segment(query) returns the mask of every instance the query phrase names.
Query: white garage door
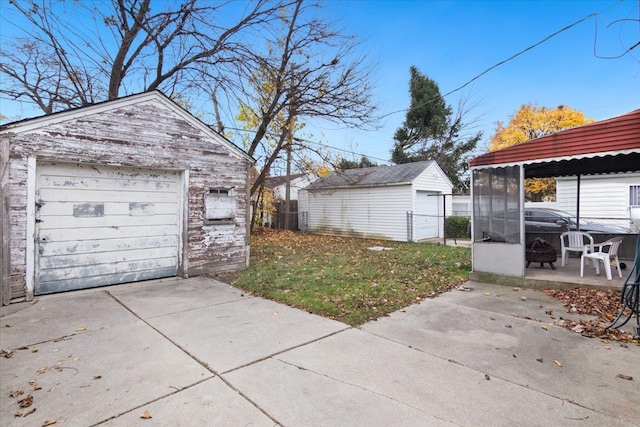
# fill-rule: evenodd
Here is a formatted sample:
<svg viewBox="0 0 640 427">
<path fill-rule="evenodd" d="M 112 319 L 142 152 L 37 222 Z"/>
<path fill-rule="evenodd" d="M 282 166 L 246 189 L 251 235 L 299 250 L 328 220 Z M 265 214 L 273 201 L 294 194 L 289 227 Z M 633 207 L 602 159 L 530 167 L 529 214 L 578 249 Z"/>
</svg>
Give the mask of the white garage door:
<svg viewBox="0 0 640 427">
<path fill-rule="evenodd" d="M 422 191 L 416 191 L 416 209 L 413 217 L 414 221 L 414 239 L 418 241 L 420 240 L 439 237 L 439 223 L 440 201 L 441 197 L 438 193 Z"/>
<path fill-rule="evenodd" d="M 181 209 L 181 185 L 180 172 L 89 165 L 51 164 L 38 164 L 36 176 L 36 267 L 35 294 L 43 294 L 178 275 L 179 266 Z"/>
</svg>

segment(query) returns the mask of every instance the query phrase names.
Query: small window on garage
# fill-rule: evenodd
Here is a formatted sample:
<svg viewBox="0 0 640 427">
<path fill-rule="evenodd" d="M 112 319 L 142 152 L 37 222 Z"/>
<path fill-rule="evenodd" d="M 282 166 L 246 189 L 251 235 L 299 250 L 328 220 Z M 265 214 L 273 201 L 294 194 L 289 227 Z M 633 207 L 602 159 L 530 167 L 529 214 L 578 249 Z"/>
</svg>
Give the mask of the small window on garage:
<svg viewBox="0 0 640 427">
<path fill-rule="evenodd" d="M 236 202 L 235 193 L 232 188 L 219 188 L 213 187 L 208 189 L 208 191 L 205 195 L 205 219 L 210 222 L 231 222 L 235 220 L 236 212 Z"/>
</svg>

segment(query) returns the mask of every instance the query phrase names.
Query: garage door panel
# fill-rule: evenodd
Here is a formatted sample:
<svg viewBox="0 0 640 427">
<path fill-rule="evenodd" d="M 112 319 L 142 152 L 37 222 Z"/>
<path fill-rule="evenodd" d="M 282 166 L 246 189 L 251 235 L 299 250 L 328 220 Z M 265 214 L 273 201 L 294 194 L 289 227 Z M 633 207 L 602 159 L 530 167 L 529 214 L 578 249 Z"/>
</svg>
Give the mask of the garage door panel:
<svg viewBox="0 0 640 427">
<path fill-rule="evenodd" d="M 75 241 L 77 240 L 52 242 L 40 245 L 41 251 L 41 255 L 45 256 L 60 255 L 66 255 L 80 253 L 86 254 L 97 253 L 101 253 L 107 251 L 124 251 L 136 249 L 150 249 L 158 247 L 174 247 L 178 245 L 178 241 L 177 236 L 150 236 L 152 237 L 135 238 L 110 239 Z"/>
<path fill-rule="evenodd" d="M 103 202 L 103 209 L 104 215 L 130 215 L 134 216 L 147 215 L 152 215 L 175 214 L 178 208 L 176 203 L 166 202 L 162 203 L 156 202 Z M 77 215 L 79 209 L 78 202 L 54 202 L 50 201 L 41 205 L 39 211 L 40 217 L 44 218 L 48 216 L 73 216 L 75 211 Z"/>
<path fill-rule="evenodd" d="M 89 288 L 116 284 L 120 284 L 166 277 L 175 276 L 177 273 L 174 267 L 169 267 L 162 269 L 156 269 L 141 271 L 130 272 L 109 274 L 100 276 L 61 280 L 40 283 L 38 289 L 38 294 L 48 294 L 72 290 Z"/>
<path fill-rule="evenodd" d="M 171 276 L 178 274 L 181 226 L 180 204 L 182 187 L 179 172 L 103 166 L 51 164 L 42 163 L 36 167 L 37 233 L 36 294 L 122 283 L 129 281 Z"/>
<path fill-rule="evenodd" d="M 54 189 L 59 188 L 72 188 L 80 190 L 107 190 L 116 187 L 126 190 L 137 191 L 178 191 L 179 187 L 177 183 L 173 180 L 154 180 L 150 178 L 143 180 L 132 178 L 97 178 L 80 176 L 75 179 L 71 179 L 67 176 L 43 176 L 41 180 L 41 184 L 40 188 Z"/>
<path fill-rule="evenodd" d="M 114 239 L 132 237 L 165 236 L 176 236 L 175 229 L 176 227 L 172 225 L 160 225 L 158 226 L 150 226 L 145 228 L 137 227 L 120 227 L 116 228 L 112 227 L 87 229 L 83 230 L 81 240 L 91 240 Z M 40 233 L 40 241 L 45 241 L 49 242 L 56 241 L 77 241 L 78 236 L 69 233 L 68 229 L 53 229 L 51 230 L 45 230 Z"/>
<path fill-rule="evenodd" d="M 116 251 L 112 251 L 94 252 L 90 254 L 83 253 L 79 254 L 66 254 L 62 255 L 54 254 L 47 254 L 48 250 L 44 249 L 41 254 L 39 266 L 41 271 L 54 268 L 68 268 L 89 266 L 105 264 L 114 264 L 132 261 L 151 259 L 160 259 L 167 254 L 166 247 L 156 247 L 154 248 L 132 249 Z"/>
<path fill-rule="evenodd" d="M 60 162 L 45 162 L 46 169 L 39 174 L 44 177 L 56 176 L 66 178 L 73 178 L 77 177 L 84 178 L 113 179 L 125 178 L 126 179 L 133 179 L 140 178 L 141 180 L 162 181 L 172 180 L 172 178 L 180 175 L 180 172 L 176 170 L 171 171 L 167 170 L 149 170 L 124 166 L 99 165 L 89 164 L 75 164 Z"/>
<path fill-rule="evenodd" d="M 177 219 L 175 215 L 151 215 L 143 216 L 115 215 L 105 215 L 105 216 L 81 218 L 75 218 L 67 216 L 58 216 L 41 219 L 41 230 L 45 231 L 51 229 L 70 229 L 77 230 L 77 234 L 82 234 L 82 229 L 89 228 L 126 227 L 138 226 L 177 225 Z"/>
<path fill-rule="evenodd" d="M 45 203 L 50 200 L 60 202 L 74 202 L 78 203 L 95 202 L 174 202 L 176 198 L 176 192 L 127 191 L 117 192 L 110 191 L 82 190 L 65 188 L 57 189 L 45 189 L 39 191 L 38 199 Z"/>
<path fill-rule="evenodd" d="M 151 258 L 132 250 L 130 253 L 123 253 L 120 259 L 115 258 L 112 254 L 102 254 L 105 256 L 84 256 L 46 257 L 41 257 L 40 275 L 41 281 L 47 281 L 67 279 L 72 278 L 89 277 L 114 273 L 121 273 L 131 271 L 142 271 L 160 268 L 167 268 L 175 265 L 174 261 L 172 257 L 160 258 L 159 252 L 154 253 L 155 258 Z"/>
</svg>

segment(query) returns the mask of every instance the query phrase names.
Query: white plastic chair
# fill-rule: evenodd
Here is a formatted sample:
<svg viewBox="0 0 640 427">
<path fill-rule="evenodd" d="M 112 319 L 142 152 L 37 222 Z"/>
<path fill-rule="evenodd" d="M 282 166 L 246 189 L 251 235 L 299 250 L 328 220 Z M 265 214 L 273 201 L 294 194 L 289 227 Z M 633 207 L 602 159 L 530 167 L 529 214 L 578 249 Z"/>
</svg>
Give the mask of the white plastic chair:
<svg viewBox="0 0 640 427">
<path fill-rule="evenodd" d="M 622 273 L 620 268 L 620 264 L 617 253 L 619 247 L 623 240 L 623 237 L 616 237 L 598 244 L 585 246 L 585 250 L 581 258 L 581 277 L 583 277 L 585 259 L 591 259 L 594 263 L 596 270 L 596 274 L 600 275 L 599 263 L 603 262 L 606 274 L 607 280 L 612 280 L 611 267 L 611 260 L 615 261 L 618 272 L 620 278 L 622 278 Z M 604 249 L 608 249 L 606 253 Z"/>
<path fill-rule="evenodd" d="M 594 245 L 594 239 L 589 233 L 580 231 L 568 231 L 560 234 L 561 246 L 561 257 L 562 255 L 561 265 L 564 267 L 567 261 L 568 252 L 578 252 L 583 253 L 585 249 L 585 245 Z"/>
</svg>

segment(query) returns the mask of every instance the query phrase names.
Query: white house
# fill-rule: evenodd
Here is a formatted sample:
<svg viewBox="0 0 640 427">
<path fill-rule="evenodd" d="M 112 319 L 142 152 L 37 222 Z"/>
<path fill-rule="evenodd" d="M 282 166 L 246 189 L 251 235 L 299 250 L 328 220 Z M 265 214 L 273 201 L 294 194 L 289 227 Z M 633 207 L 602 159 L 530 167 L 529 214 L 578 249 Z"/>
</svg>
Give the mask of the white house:
<svg viewBox="0 0 640 427">
<path fill-rule="evenodd" d="M 384 166 L 346 170 L 319 178 L 299 193 L 300 228 L 311 233 L 348 236 L 399 241 L 417 241 L 429 238 L 435 238 L 444 236 L 443 215 L 451 212 L 451 201 L 452 183 L 435 161 L 425 161 L 391 166 Z"/>
<path fill-rule="evenodd" d="M 580 177 L 580 217 L 585 219 L 596 218 L 602 218 L 613 224 L 629 226 L 629 218 L 633 223 L 636 230 L 640 225 L 640 173 L 617 173 L 619 174 L 587 175 Z M 556 208 L 569 212 L 576 212 L 577 205 L 578 189 L 576 177 L 557 177 L 556 196 Z"/>
</svg>

